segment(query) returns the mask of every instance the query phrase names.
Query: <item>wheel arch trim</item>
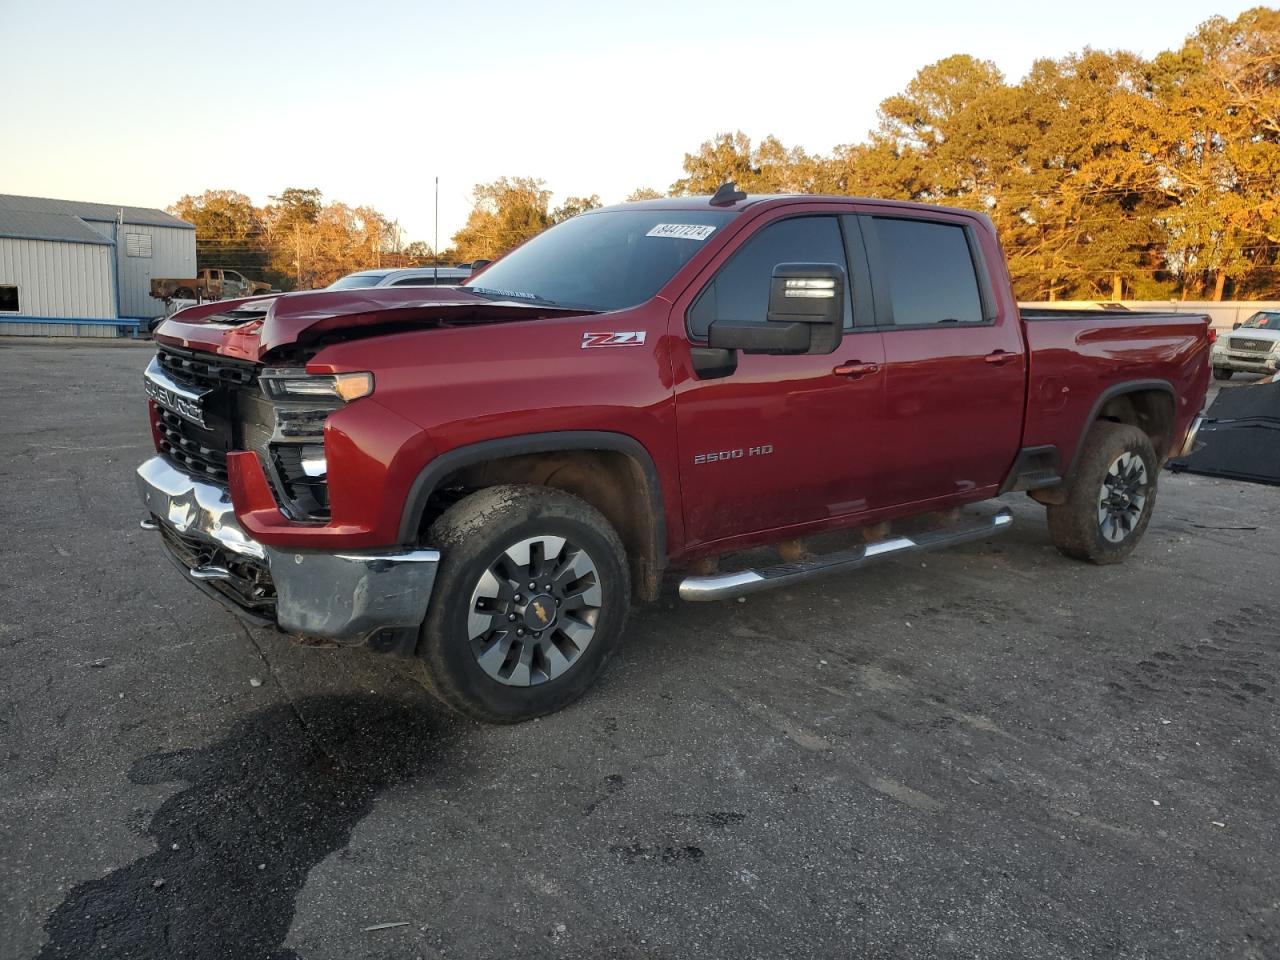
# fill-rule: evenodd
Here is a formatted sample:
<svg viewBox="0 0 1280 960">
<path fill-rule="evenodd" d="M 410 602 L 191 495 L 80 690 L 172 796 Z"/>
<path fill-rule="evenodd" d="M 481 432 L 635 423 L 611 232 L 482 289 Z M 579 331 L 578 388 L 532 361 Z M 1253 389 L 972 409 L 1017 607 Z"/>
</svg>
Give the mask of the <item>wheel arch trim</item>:
<svg viewBox="0 0 1280 960">
<path fill-rule="evenodd" d="M 1167 394 L 1172 405 L 1174 421 L 1177 419 L 1177 398 L 1175 390 L 1169 381 L 1160 379 L 1131 380 L 1112 385 L 1101 392 L 1095 401 L 1087 417 L 1081 424 L 1080 434 L 1075 446 L 1075 450 L 1064 478 L 1068 482 L 1074 479 L 1075 473 L 1084 450 L 1085 444 L 1089 431 L 1108 402 L 1124 395 L 1155 390 Z M 1158 458 L 1161 451 L 1157 451 Z"/>
<path fill-rule="evenodd" d="M 591 450 L 617 452 L 629 457 L 639 465 L 645 478 L 653 508 L 653 534 L 657 563 L 665 563 L 667 547 L 666 517 L 660 477 L 652 457 L 641 442 L 626 434 L 604 431 L 552 431 L 485 440 L 451 449 L 432 459 L 419 473 L 410 488 L 400 522 L 399 542 L 406 545 L 416 542 L 420 520 L 431 495 L 445 478 L 461 469 L 488 461 L 530 454 Z"/>
</svg>

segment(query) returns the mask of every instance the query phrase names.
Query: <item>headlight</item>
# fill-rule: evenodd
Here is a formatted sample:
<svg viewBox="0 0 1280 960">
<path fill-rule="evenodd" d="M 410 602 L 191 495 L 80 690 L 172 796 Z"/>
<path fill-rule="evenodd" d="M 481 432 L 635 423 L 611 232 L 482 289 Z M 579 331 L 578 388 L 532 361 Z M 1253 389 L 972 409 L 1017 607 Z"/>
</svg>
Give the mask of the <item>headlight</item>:
<svg viewBox="0 0 1280 960">
<path fill-rule="evenodd" d="M 262 371 L 259 378 L 265 393 L 271 400 L 303 400 L 311 398 L 326 398 L 348 402 L 368 395 L 373 392 L 374 383 L 372 373 L 364 372 L 312 375 L 299 368 L 267 368 Z"/>
<path fill-rule="evenodd" d="M 300 367 L 263 369 L 258 378 L 263 394 L 270 402 L 274 419 L 272 434 L 263 451 L 282 507 L 295 519 L 324 521 L 330 517 L 327 480 L 327 459 L 323 439 L 326 419 L 346 403 L 368 395 L 374 390 L 373 374 L 365 372 L 311 375 Z"/>
</svg>

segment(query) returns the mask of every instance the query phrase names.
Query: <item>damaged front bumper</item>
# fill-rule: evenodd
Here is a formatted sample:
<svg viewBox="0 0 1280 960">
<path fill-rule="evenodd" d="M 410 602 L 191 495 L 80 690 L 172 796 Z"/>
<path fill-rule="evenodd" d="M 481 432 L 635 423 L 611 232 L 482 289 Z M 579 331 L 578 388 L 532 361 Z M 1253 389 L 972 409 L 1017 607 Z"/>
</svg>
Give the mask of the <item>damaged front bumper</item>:
<svg viewBox="0 0 1280 960">
<path fill-rule="evenodd" d="M 159 531 L 171 557 L 191 582 L 254 623 L 274 623 L 284 631 L 352 643 L 366 642 L 385 650 L 411 650 L 419 627 L 425 616 L 440 559 L 438 550 L 321 552 L 276 549 L 253 540 L 239 527 L 227 488 L 192 477 L 159 455 L 143 462 L 137 471 L 140 494 L 151 516 L 142 526 Z"/>
</svg>

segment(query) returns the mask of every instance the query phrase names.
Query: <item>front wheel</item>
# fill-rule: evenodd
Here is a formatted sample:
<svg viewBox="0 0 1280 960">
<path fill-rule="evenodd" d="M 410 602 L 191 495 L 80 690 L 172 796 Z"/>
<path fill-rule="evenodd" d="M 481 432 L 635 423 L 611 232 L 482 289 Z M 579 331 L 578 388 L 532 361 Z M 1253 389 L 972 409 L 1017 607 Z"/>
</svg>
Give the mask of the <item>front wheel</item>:
<svg viewBox="0 0 1280 960">
<path fill-rule="evenodd" d="M 1135 426 L 1100 420 L 1090 429 L 1064 503 L 1049 505 L 1047 511 L 1049 532 L 1054 545 L 1067 556 L 1099 564 L 1120 563 L 1131 554 L 1147 528 L 1155 502 L 1159 464 L 1150 437 Z"/>
<path fill-rule="evenodd" d="M 625 552 L 615 531 L 596 509 L 576 496 L 550 488 L 528 485 L 502 485 L 475 492 L 452 506 L 432 525 L 427 542 L 441 551 L 442 560 L 418 648 L 423 680 L 429 691 L 453 710 L 486 722 L 514 723 L 557 711 L 580 697 L 596 679 L 619 640 L 630 602 L 630 579 Z"/>
<path fill-rule="evenodd" d="M 1235 372 L 1231 369 L 1227 368 L 1213 367 L 1213 375 L 1214 379 L 1222 381 L 1230 380 Z"/>
</svg>

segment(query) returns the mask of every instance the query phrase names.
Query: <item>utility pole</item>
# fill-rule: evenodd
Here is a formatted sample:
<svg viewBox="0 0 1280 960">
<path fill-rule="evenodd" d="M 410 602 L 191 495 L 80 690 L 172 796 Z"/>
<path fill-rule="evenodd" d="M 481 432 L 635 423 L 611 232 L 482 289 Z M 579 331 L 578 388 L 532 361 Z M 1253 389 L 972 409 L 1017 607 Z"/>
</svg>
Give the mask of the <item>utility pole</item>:
<svg viewBox="0 0 1280 960">
<path fill-rule="evenodd" d="M 433 259 L 433 285 L 438 287 L 439 246 L 438 245 L 438 211 L 439 179 L 437 175 L 435 179 L 434 216 Z"/>
</svg>

